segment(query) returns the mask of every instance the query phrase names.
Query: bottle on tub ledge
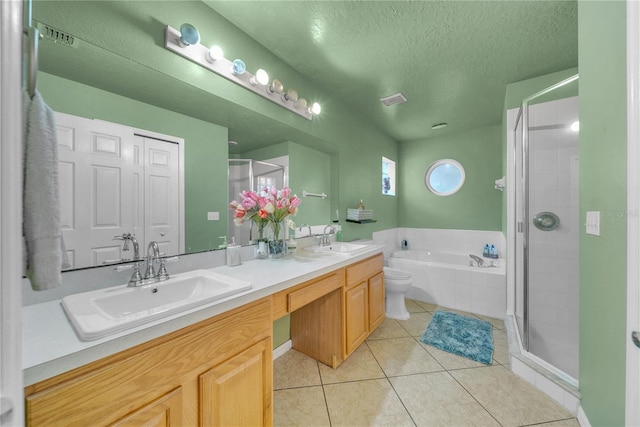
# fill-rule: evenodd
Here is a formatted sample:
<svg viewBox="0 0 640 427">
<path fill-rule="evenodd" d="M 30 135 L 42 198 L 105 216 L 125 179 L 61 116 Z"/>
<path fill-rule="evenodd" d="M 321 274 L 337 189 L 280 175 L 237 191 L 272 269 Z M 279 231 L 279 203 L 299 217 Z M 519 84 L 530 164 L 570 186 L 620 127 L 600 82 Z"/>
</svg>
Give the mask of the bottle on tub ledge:
<svg viewBox="0 0 640 427">
<path fill-rule="evenodd" d="M 498 253 L 496 247 L 495 249 L 495 245 L 492 244 L 490 248 L 489 255 L 490 258 L 494 259 L 498 259 Z"/>
<path fill-rule="evenodd" d="M 404 250 L 408 250 L 409 246 L 407 239 L 403 239 L 401 242 L 401 249 Z"/>
<path fill-rule="evenodd" d="M 494 244 L 488 245 L 490 244 L 485 244 L 483 251 L 483 257 L 488 258 L 494 259 L 498 259 L 499 257 L 497 249 Z"/>
<path fill-rule="evenodd" d="M 483 257 L 489 258 L 490 256 L 490 247 L 488 243 L 484 245 L 483 252 Z"/>
</svg>

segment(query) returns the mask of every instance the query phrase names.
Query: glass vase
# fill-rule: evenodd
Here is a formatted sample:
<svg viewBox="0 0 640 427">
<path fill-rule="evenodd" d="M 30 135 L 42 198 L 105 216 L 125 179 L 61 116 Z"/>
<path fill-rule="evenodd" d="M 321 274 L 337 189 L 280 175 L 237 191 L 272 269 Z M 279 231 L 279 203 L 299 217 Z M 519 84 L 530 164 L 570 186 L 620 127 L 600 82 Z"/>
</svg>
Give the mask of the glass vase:
<svg viewBox="0 0 640 427">
<path fill-rule="evenodd" d="M 283 222 L 271 222 L 271 228 L 272 234 L 270 238 L 268 243 L 269 251 L 269 257 L 276 259 L 284 257 L 286 253 L 286 243 L 284 237 L 284 230 L 285 230 Z"/>
<path fill-rule="evenodd" d="M 262 259 L 267 258 L 269 254 L 268 247 L 268 240 L 264 237 L 264 232 L 266 221 L 262 221 L 258 222 L 254 221 L 257 228 L 258 237 L 253 241 L 255 245 L 254 254 L 255 259 Z"/>
</svg>

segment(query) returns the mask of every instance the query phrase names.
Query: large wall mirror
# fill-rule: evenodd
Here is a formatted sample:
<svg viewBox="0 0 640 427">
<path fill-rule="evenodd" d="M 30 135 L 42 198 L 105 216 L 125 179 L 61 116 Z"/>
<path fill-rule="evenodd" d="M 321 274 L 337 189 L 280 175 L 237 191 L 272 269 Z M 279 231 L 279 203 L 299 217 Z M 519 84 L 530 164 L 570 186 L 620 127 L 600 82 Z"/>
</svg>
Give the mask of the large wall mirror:
<svg viewBox="0 0 640 427">
<path fill-rule="evenodd" d="M 111 28 L 135 27 L 140 34 L 130 43 L 148 45 L 149 49 L 163 49 L 163 23 L 155 22 L 145 8 L 154 8 L 154 2 L 78 2 L 34 1 L 34 20 L 63 31 L 72 31 L 75 38 L 74 47 L 44 39 L 40 43 L 38 88 L 53 110 L 90 119 L 97 119 L 184 139 L 184 249 L 166 256 L 220 249 L 221 236 L 233 235 L 237 230 L 228 230 L 229 202 L 235 195 L 230 194 L 228 176 L 230 158 L 247 158 L 261 161 L 286 156 L 289 160 L 289 185 L 294 192 L 330 192 L 332 156 L 337 156 L 336 146 L 304 131 L 308 123 L 294 126 L 272 118 L 263 110 L 277 107 L 267 106 L 255 95 L 238 88 L 237 97 L 256 97 L 255 111 L 229 101 L 229 94 L 224 98 L 217 96 L 215 78 L 205 74 L 183 59 L 175 59 L 180 66 L 189 67 L 192 79 L 213 79 L 209 89 L 203 91 L 201 81 L 192 84 L 161 69 L 165 64 L 151 67 L 151 61 L 135 60 L 111 49 L 109 42 L 100 43 L 85 39 L 101 33 L 108 39 Z M 331 218 L 331 200 L 313 200 L 306 198 L 295 222 L 322 224 Z M 189 2 L 191 8 L 203 7 L 199 2 Z M 74 265 L 78 268 L 91 267 L 90 263 Z M 238 141 L 238 145 L 229 147 L 228 140 Z M 113 241 L 122 248 L 123 242 Z M 147 248 L 140 248 L 141 256 Z M 162 3 L 167 8 L 176 6 Z M 296 116 L 293 120 L 306 120 Z M 118 260 L 110 256 L 107 261 Z M 112 237 L 121 233 L 114 231 Z"/>
</svg>

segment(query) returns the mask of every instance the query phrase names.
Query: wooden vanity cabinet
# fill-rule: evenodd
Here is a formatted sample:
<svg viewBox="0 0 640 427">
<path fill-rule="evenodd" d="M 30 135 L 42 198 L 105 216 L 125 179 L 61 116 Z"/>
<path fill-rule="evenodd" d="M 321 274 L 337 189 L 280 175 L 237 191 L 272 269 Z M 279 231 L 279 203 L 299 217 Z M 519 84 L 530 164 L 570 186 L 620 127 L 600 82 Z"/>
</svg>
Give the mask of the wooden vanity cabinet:
<svg viewBox="0 0 640 427">
<path fill-rule="evenodd" d="M 30 426 L 89 426 L 112 425 L 123 426 L 272 425 L 272 323 L 270 298 L 265 298 L 121 352 L 25 388 L 26 408 L 26 423 Z"/>
<path fill-rule="evenodd" d="M 385 300 L 383 266 L 383 255 L 379 254 L 350 266 L 346 267 L 344 294 L 345 305 L 344 310 L 344 327 L 345 333 L 343 357 L 346 359 L 384 320 L 385 306 Z"/>
<path fill-rule="evenodd" d="M 289 313 L 291 327 L 290 331 L 292 348 L 329 366 L 335 368 L 343 361 L 342 354 L 343 331 L 342 314 L 342 291 L 344 283 L 344 269 L 340 268 L 334 271 L 273 295 L 272 299 L 274 319 Z"/>
</svg>

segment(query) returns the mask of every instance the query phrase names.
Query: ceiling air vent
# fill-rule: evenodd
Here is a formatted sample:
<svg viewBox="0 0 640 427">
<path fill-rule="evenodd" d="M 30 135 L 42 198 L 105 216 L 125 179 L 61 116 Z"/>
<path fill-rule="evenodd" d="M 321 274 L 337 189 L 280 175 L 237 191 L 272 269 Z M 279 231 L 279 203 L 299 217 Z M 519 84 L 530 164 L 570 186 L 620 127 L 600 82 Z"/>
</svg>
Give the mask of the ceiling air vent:
<svg viewBox="0 0 640 427">
<path fill-rule="evenodd" d="M 48 25 L 38 22 L 37 23 L 37 28 L 40 32 L 41 35 L 45 38 L 64 45 L 76 48 L 78 43 L 76 38 L 69 34 Z"/>
<path fill-rule="evenodd" d="M 403 103 L 407 101 L 406 97 L 401 93 L 397 93 L 383 98 L 381 98 L 381 101 L 384 105 L 388 107 L 394 105 Z"/>
</svg>

